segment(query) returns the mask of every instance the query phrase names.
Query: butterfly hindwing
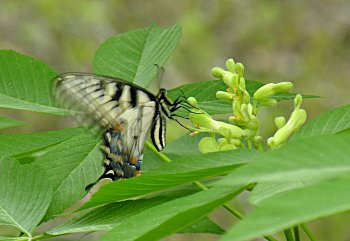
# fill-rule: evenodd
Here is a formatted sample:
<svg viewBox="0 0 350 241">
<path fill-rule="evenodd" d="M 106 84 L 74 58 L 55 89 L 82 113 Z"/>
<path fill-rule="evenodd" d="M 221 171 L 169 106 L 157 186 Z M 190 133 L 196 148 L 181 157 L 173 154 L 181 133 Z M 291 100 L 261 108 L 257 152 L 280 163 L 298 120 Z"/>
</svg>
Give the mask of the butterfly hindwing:
<svg viewBox="0 0 350 241">
<path fill-rule="evenodd" d="M 105 136 L 105 147 L 107 147 L 106 158 L 105 162 L 106 170 L 105 174 L 112 174 L 115 176 L 111 179 L 126 178 L 137 175 L 139 172 L 143 157 L 144 145 L 148 131 L 153 121 L 154 110 L 154 102 L 148 102 L 140 107 L 131 109 L 126 111 L 118 117 L 119 123 L 112 128 L 107 129 Z"/>
</svg>

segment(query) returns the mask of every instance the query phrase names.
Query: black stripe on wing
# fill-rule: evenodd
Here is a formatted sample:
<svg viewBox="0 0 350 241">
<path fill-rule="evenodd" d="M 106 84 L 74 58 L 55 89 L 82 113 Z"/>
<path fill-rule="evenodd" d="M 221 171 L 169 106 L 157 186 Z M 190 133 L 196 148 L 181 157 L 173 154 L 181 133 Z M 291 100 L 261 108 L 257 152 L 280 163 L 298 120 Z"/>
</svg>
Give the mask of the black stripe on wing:
<svg viewBox="0 0 350 241">
<path fill-rule="evenodd" d="M 160 151 L 164 148 L 166 143 L 165 144 L 166 120 L 161 114 L 158 114 L 157 118 L 154 121 L 152 125 L 151 130 L 150 136 L 154 146 L 155 146 L 158 151 Z"/>
</svg>

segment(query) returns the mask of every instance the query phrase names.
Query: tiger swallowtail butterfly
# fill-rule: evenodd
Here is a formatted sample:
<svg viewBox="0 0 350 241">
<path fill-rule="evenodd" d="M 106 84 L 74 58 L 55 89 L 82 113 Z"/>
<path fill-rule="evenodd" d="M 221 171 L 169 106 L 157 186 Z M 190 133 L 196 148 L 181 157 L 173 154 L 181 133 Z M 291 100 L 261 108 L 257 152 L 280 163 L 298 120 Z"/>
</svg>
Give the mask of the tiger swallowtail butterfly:
<svg viewBox="0 0 350 241">
<path fill-rule="evenodd" d="M 140 174 L 141 165 L 143 158 L 144 145 L 149 131 L 153 144 L 159 152 L 165 147 L 166 141 L 165 137 L 167 119 L 173 119 L 172 113 L 179 108 L 180 101 L 178 99 L 173 102 L 167 98 L 165 89 L 161 89 L 157 96 L 145 89 L 129 82 L 111 77 L 81 73 L 67 73 L 59 75 L 55 79 L 55 98 L 60 105 L 66 108 L 76 110 L 83 114 L 77 116 L 77 120 L 85 125 L 97 125 L 102 129 L 104 144 L 101 148 L 105 156 L 104 165 L 106 170 L 99 179 L 108 178 L 115 180 L 132 177 Z"/>
</svg>

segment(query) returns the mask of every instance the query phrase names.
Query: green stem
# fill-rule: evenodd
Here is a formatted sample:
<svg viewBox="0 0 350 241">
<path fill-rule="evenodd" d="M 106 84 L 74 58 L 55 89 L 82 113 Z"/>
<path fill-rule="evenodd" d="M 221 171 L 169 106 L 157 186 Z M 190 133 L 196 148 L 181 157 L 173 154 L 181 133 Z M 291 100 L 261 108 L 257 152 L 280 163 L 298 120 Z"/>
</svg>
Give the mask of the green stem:
<svg viewBox="0 0 350 241">
<path fill-rule="evenodd" d="M 202 190 L 208 190 L 208 189 L 205 185 L 198 181 L 193 181 L 195 182 L 192 182 L 194 186 L 195 186 Z"/>
<path fill-rule="evenodd" d="M 252 141 L 251 139 L 247 139 L 248 148 L 249 150 L 253 150 L 253 146 Z"/>
<path fill-rule="evenodd" d="M 32 238 L 28 237 L 16 237 L 16 241 L 29 241 L 34 240 Z M 15 240 L 13 239 L 8 239 L 11 240 Z M 4 240 L 6 239 L 1 239 Z"/>
<path fill-rule="evenodd" d="M 309 239 L 311 241 L 316 241 L 316 240 L 313 236 L 311 232 L 305 224 L 302 224 L 300 225 L 303 230 Z"/>
<path fill-rule="evenodd" d="M 227 204 L 224 204 L 223 207 L 232 214 L 239 219 L 243 219 L 243 215 L 238 211 L 236 210 L 231 206 Z"/>
<path fill-rule="evenodd" d="M 256 117 L 258 113 L 257 102 L 254 98 L 252 106 L 253 106 L 252 114 L 253 113 Z"/>
<path fill-rule="evenodd" d="M 171 159 L 161 152 L 157 151 L 157 149 L 148 141 L 146 141 L 145 144 L 147 148 L 148 148 L 163 161 L 166 162 L 172 162 Z"/>
<path fill-rule="evenodd" d="M 287 241 L 294 241 L 293 235 L 292 234 L 291 229 L 288 229 L 284 230 L 284 233 Z"/>
<path fill-rule="evenodd" d="M 263 236 L 266 240 L 271 241 L 278 241 L 278 240 L 271 236 Z"/>
<path fill-rule="evenodd" d="M 238 219 L 242 219 L 243 217 L 243 215 L 238 211 L 234 209 L 234 208 L 227 204 L 224 204 L 223 207 L 228 211 L 238 218 Z M 193 184 L 195 186 L 202 190 L 208 190 L 208 189 L 205 185 L 198 181 L 194 181 Z"/>
<path fill-rule="evenodd" d="M 61 236 L 65 234 L 57 235 L 50 235 L 45 233 L 40 235 L 39 235 L 32 238 L 31 241 L 38 240 L 40 240 L 53 237 L 56 236 Z"/>
<path fill-rule="evenodd" d="M 45 238 L 41 235 L 34 237 L 31 239 L 32 241 L 37 240 L 43 239 Z"/>
<path fill-rule="evenodd" d="M 295 241 L 300 241 L 300 237 L 299 228 L 298 226 L 295 226 L 293 230 L 294 231 L 294 235 Z"/>
<path fill-rule="evenodd" d="M 253 148 L 251 139 L 247 139 L 248 149 L 252 150 Z"/>
<path fill-rule="evenodd" d="M 264 150 L 262 143 L 262 141 L 259 141 L 258 146 L 258 150 L 259 152 L 263 152 Z"/>
</svg>

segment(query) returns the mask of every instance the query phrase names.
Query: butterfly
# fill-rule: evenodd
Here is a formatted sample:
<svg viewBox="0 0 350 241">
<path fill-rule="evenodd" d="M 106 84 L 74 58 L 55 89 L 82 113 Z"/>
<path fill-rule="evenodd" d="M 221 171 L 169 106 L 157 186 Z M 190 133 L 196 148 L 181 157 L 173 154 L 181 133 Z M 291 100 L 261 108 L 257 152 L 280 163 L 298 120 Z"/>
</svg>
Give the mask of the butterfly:
<svg viewBox="0 0 350 241">
<path fill-rule="evenodd" d="M 104 143 L 101 147 L 105 157 L 104 162 L 105 170 L 103 174 L 99 179 L 108 178 L 115 180 L 136 176 L 140 174 L 140 170 L 143 158 L 144 144 L 149 133 L 154 146 L 159 152 L 166 146 L 166 124 L 168 119 L 174 119 L 174 112 L 181 107 L 181 102 L 180 97 L 173 102 L 167 97 L 165 88 L 160 90 L 157 96 L 147 90 L 130 82 L 106 76 L 82 73 L 66 73 L 58 76 L 54 79 L 55 87 L 54 94 L 58 103 L 62 106 L 79 112 L 76 117 L 78 122 L 86 126 L 92 126 L 96 125 L 103 130 L 103 139 Z"/>
</svg>

